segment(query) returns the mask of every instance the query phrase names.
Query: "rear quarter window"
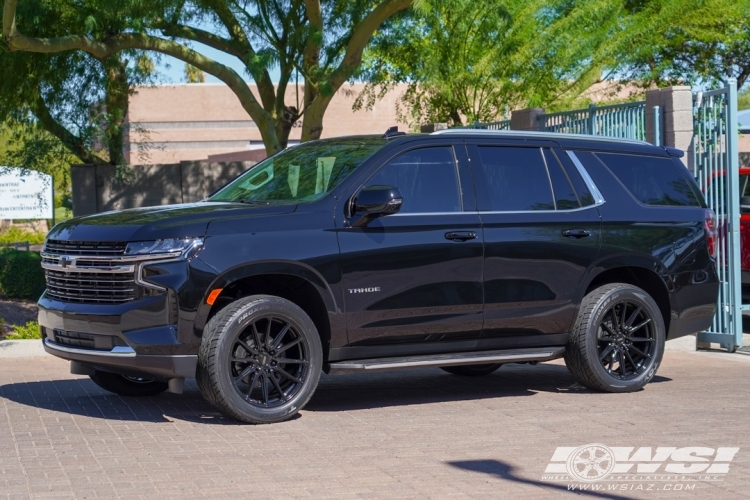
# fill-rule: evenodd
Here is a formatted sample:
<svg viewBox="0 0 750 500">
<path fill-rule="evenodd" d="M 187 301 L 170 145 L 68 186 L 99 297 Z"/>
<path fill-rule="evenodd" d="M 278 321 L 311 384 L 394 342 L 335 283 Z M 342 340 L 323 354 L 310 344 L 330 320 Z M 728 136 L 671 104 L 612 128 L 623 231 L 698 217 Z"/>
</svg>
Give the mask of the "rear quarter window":
<svg viewBox="0 0 750 500">
<path fill-rule="evenodd" d="M 646 205 L 657 206 L 681 206 L 700 207 L 701 204 L 696 195 L 694 188 L 688 181 L 687 172 L 683 166 L 679 166 L 669 158 L 642 156 L 626 154 L 606 153 L 596 153 L 596 155 L 620 181 L 637 200 Z"/>
</svg>

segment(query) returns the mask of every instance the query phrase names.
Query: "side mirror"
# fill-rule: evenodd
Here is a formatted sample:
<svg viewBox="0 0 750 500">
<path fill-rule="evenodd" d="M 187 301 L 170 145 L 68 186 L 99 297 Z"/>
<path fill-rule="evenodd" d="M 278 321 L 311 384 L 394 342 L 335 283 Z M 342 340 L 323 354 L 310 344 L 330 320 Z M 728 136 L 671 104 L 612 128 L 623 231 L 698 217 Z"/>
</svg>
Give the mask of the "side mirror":
<svg viewBox="0 0 750 500">
<path fill-rule="evenodd" d="M 352 215 L 360 216 L 361 218 L 353 224 L 356 227 L 366 226 L 372 220 L 379 217 L 396 214 L 400 211 L 403 199 L 401 194 L 398 188 L 390 186 L 371 186 L 361 190 L 352 204 Z"/>
</svg>

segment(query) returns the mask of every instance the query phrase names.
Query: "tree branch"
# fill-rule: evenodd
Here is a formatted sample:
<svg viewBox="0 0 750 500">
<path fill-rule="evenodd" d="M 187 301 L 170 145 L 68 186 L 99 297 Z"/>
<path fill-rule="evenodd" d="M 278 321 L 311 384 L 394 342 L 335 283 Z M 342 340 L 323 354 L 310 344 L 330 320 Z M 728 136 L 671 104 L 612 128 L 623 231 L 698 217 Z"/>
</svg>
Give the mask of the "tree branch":
<svg viewBox="0 0 750 500">
<path fill-rule="evenodd" d="M 34 101 L 32 111 L 44 129 L 59 139 L 71 153 L 78 157 L 82 162 L 90 164 L 107 164 L 108 162 L 87 148 L 83 140 L 69 131 L 54 118 L 40 95 Z"/>
<path fill-rule="evenodd" d="M 91 54 L 98 59 L 103 59 L 115 53 L 130 49 L 150 50 L 172 56 L 190 64 L 214 76 L 225 83 L 235 93 L 243 107 L 258 126 L 269 155 L 281 149 L 275 133 L 272 116 L 259 103 L 245 82 L 234 70 L 179 43 L 161 38 L 138 33 L 120 34 L 101 41 L 95 41 L 83 35 L 74 35 L 52 38 L 35 38 L 24 35 L 17 30 L 15 23 L 15 13 L 18 0 L 5 0 L 3 14 L 3 37 L 10 51 L 17 50 L 49 54 L 73 50 L 81 50 Z"/>
<path fill-rule="evenodd" d="M 396 13 L 406 9 L 414 3 L 414 0 L 385 0 L 366 16 L 359 25 L 355 29 L 349 42 L 343 59 L 336 70 L 332 74 L 330 79 L 331 85 L 334 91 L 338 89 L 341 85 L 353 75 L 361 63 L 362 55 L 365 48 L 371 37 L 381 24 Z"/>
<path fill-rule="evenodd" d="M 162 23 L 154 26 L 154 28 L 159 29 L 163 34 L 167 36 L 186 39 L 195 41 L 234 56 L 245 62 L 244 58 L 247 48 L 243 47 L 234 40 L 229 40 L 209 32 L 199 29 L 179 24 Z"/>
</svg>

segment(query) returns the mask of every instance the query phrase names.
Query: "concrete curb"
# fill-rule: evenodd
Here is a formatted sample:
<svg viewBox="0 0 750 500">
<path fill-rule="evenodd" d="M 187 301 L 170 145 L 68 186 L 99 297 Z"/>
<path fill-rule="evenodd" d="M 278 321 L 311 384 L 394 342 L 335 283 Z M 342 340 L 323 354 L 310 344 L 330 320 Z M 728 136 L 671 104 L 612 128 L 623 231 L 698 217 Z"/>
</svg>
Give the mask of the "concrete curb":
<svg viewBox="0 0 750 500">
<path fill-rule="evenodd" d="M 49 356 L 44 350 L 41 340 L 36 339 L 34 340 L 10 340 L 0 341 L 0 358 L 15 358 L 38 357 Z"/>
</svg>

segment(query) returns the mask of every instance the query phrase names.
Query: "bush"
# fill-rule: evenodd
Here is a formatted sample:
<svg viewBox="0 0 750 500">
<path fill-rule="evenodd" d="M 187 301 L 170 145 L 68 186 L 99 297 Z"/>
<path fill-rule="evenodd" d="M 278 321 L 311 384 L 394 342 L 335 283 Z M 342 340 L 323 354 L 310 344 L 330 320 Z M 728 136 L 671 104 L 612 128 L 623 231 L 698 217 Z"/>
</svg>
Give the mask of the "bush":
<svg viewBox="0 0 750 500">
<path fill-rule="evenodd" d="M 37 339 L 41 339 L 40 329 L 38 322 L 34 321 L 28 321 L 25 326 L 15 326 L 14 332 L 6 337 L 7 340 L 18 340 Z"/>
<path fill-rule="evenodd" d="M 19 299 L 36 300 L 41 296 L 46 287 L 44 273 L 41 267 L 41 257 L 39 253 L 35 252 L 20 251 L 11 249 L 1 249 L 0 254 L 0 292 L 11 298 Z"/>
<path fill-rule="evenodd" d="M 3 231 L 0 231 L 0 244 L 12 243 L 29 241 L 30 244 L 39 244 L 43 243 L 46 235 L 44 232 L 36 231 L 31 231 L 27 229 L 22 229 L 18 227 L 12 226 Z"/>
</svg>

